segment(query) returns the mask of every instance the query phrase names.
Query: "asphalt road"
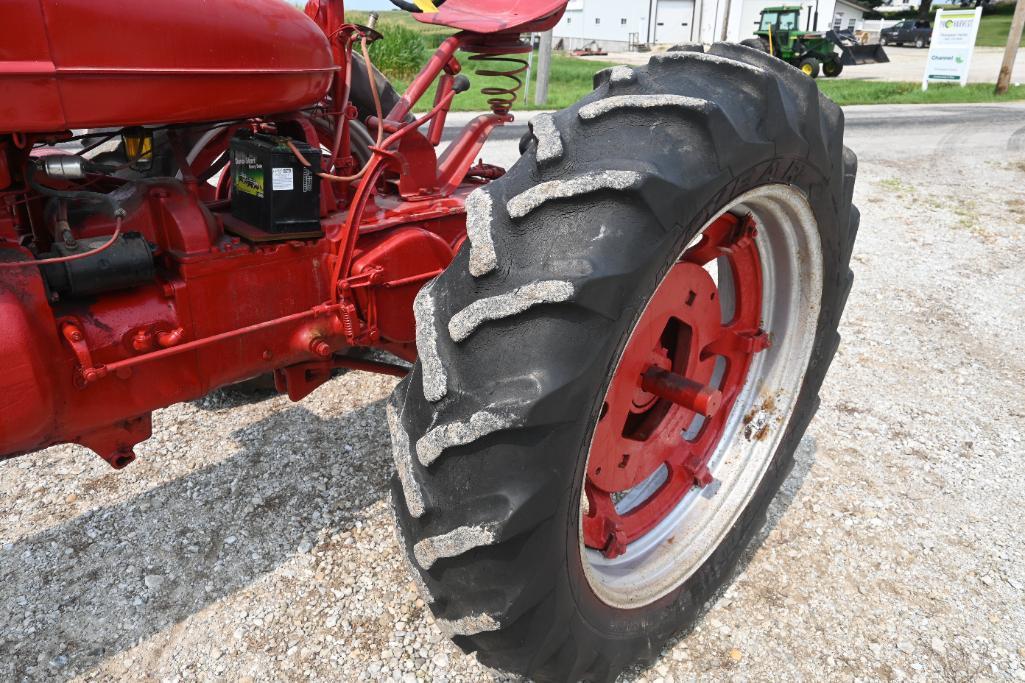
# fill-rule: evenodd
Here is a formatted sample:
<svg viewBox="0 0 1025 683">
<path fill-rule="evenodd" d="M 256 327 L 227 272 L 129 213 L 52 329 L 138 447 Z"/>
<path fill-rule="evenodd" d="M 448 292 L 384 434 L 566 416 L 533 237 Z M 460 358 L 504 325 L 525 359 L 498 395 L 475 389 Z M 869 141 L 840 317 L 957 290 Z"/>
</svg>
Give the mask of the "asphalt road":
<svg viewBox="0 0 1025 683">
<path fill-rule="evenodd" d="M 1025 102 L 994 105 L 878 105 L 845 107 L 846 127 L 845 141 L 862 159 L 891 158 L 895 148 L 910 157 L 959 151 L 1006 149 L 1010 151 L 1025 151 Z M 484 150 L 485 161 L 507 167 L 515 163 L 519 155 L 518 142 L 528 130 L 527 122 L 541 112 L 521 112 L 515 122 L 496 130 Z M 478 114 L 454 113 L 449 116 L 450 128 L 445 140 L 451 140 L 458 131 L 457 127 Z"/>
</svg>

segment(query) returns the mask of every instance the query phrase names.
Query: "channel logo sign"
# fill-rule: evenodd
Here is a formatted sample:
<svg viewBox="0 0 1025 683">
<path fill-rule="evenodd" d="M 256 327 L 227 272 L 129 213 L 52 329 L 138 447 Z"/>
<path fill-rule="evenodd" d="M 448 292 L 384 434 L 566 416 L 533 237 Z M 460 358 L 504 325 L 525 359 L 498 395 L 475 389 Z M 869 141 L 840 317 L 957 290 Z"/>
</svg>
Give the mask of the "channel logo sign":
<svg viewBox="0 0 1025 683">
<path fill-rule="evenodd" d="M 981 13 L 981 7 L 970 10 L 938 10 L 930 43 L 930 49 L 922 82 L 923 90 L 927 89 L 930 82 L 960 83 L 962 86 L 967 84 L 969 69 L 977 35 Z"/>
</svg>

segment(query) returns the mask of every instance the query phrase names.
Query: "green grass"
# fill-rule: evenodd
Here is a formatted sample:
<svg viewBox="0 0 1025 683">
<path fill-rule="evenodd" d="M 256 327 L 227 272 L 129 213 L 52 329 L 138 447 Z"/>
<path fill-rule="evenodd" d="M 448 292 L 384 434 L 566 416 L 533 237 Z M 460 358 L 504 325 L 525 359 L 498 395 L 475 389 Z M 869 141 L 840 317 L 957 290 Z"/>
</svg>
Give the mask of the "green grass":
<svg viewBox="0 0 1025 683">
<path fill-rule="evenodd" d="M 939 104 L 1001 102 L 1013 100 L 1025 100 L 1025 85 L 1011 87 L 1006 96 L 997 98 L 993 93 L 994 84 L 970 84 L 963 88 L 957 85 L 931 84 L 928 91 L 922 92 L 920 82 L 894 82 L 818 79 L 818 84 L 821 91 L 840 105 L 871 104 Z M 569 106 L 592 91 L 592 73 L 610 65 L 602 62 L 586 61 L 557 55 L 553 60 L 552 77 L 549 102 L 541 107 L 534 107 L 532 94 L 529 102 L 518 101 L 513 109 L 522 111 L 540 108 L 559 109 Z M 468 73 L 475 87 L 455 98 L 452 111 L 483 111 L 487 109 L 486 97 L 478 91 L 484 82 L 497 82 L 502 79 L 483 79 Z M 433 101 L 433 94 L 423 98 L 416 110 L 425 111 Z M 401 91 L 407 84 L 403 81 L 395 83 Z"/>
<path fill-rule="evenodd" d="M 965 87 L 947 84 L 930 84 L 928 91 L 922 92 L 920 83 L 868 81 L 852 79 L 848 80 L 831 80 L 819 79 L 818 84 L 822 92 L 840 105 L 869 104 L 923 104 L 1001 102 L 1025 99 L 1025 86 L 1013 86 L 1008 92 L 1006 96 L 998 97 L 993 94 L 994 85 L 982 83 L 970 84 Z"/>
<path fill-rule="evenodd" d="M 448 27 L 425 24 L 416 20 L 410 13 L 399 11 L 384 11 L 379 13 L 380 20 L 377 28 L 387 37 L 389 24 L 413 30 L 421 34 L 428 48 L 434 49 L 447 37 L 456 32 Z M 364 26 L 368 21 L 369 12 L 354 11 L 346 11 L 346 21 Z"/>
<path fill-rule="evenodd" d="M 1013 3 L 999 5 L 990 13 L 986 14 L 982 17 L 976 42 L 976 46 L 983 46 L 1004 47 L 1007 43 L 1014 7 Z M 1018 45 L 1025 46 L 1025 36 L 1024 35 Z"/>
<path fill-rule="evenodd" d="M 514 110 L 547 109 L 559 109 L 569 106 L 593 90 L 593 74 L 614 64 L 571 57 L 555 54 L 552 60 L 548 102 L 543 105 L 535 106 L 533 102 L 536 83 L 536 67 L 533 73 L 529 96 L 525 101 L 522 89 Z M 467 92 L 457 95 L 453 103 L 452 111 L 484 111 L 488 109 L 487 96 L 480 92 L 481 88 L 489 86 L 506 87 L 514 83 L 506 78 L 477 76 L 476 70 L 504 70 L 515 69 L 516 65 L 490 60 L 475 62 L 467 60 L 465 56 L 460 56 L 464 74 L 470 78 L 471 86 Z M 429 109 L 434 100 L 433 91 L 422 99 L 416 110 L 423 111 Z M 408 80 L 400 78 L 393 82 L 401 93 L 407 85 Z M 537 62 L 535 53 L 535 68 Z"/>
<path fill-rule="evenodd" d="M 964 88 L 955 85 L 931 84 L 928 91 L 922 93 L 920 83 L 819 79 L 820 90 L 841 105 L 868 104 L 914 104 L 995 102 L 1025 99 L 1025 86 L 1013 86 L 1005 97 L 996 98 L 992 84 L 971 84 Z M 379 65 L 401 93 L 406 88 L 412 76 L 409 66 L 400 53 L 409 51 L 410 34 L 415 30 L 424 42 L 424 55 L 428 54 L 453 31 L 447 28 L 422 24 L 405 12 L 382 12 L 379 27 L 387 38 L 374 48 L 382 52 L 382 57 L 390 51 L 395 51 L 394 60 L 382 59 Z M 523 90 L 513 109 L 521 111 L 540 108 L 559 109 L 569 106 L 591 91 L 593 74 L 614 64 L 557 54 L 553 56 L 548 102 L 537 107 L 532 103 L 536 83 L 531 83 L 530 94 L 525 100 Z M 455 97 L 452 111 L 486 111 L 488 97 L 479 91 L 486 86 L 507 87 L 513 82 L 504 78 L 479 76 L 473 73 L 479 69 L 509 70 L 510 65 L 492 60 L 471 62 L 466 54 L 459 54 L 464 71 L 471 81 L 470 90 Z M 1013 12 L 1013 3 L 999 6 L 984 14 L 977 45 L 1004 45 Z M 422 98 L 416 109 L 421 112 L 429 109 L 434 100 L 432 91 Z M 367 20 L 366 13 L 348 12 L 348 21 L 364 24 Z M 387 46 L 389 33 L 393 36 L 393 45 Z M 536 69 L 531 78 L 536 81 Z"/>
<path fill-rule="evenodd" d="M 392 78 L 412 78 L 418 73 L 428 58 L 429 52 L 425 44 L 423 36 L 417 31 L 401 25 L 396 25 L 388 27 L 388 39 L 377 41 L 370 45 L 369 52 L 374 65 Z"/>
<path fill-rule="evenodd" d="M 413 75 L 401 58 L 401 54 L 410 52 L 408 30 L 419 32 L 425 47 L 425 56 L 430 54 L 445 38 L 455 32 L 451 29 L 424 24 L 415 20 L 411 14 L 403 12 L 381 12 L 378 28 L 386 38 L 373 46 L 373 51 L 395 58 L 379 61 L 377 54 L 373 55 L 376 66 L 381 69 L 400 92 L 404 91 Z M 556 54 L 552 61 L 548 103 L 536 107 L 532 102 L 536 83 L 536 68 L 532 73 L 529 101 L 525 101 L 522 89 L 514 107 L 518 110 L 542 109 L 559 109 L 569 106 L 591 91 L 594 73 L 615 64 L 587 60 Z M 458 56 L 463 66 L 463 74 L 470 78 L 471 86 L 467 92 L 457 95 L 452 106 L 452 111 L 486 111 L 488 97 L 479 91 L 484 87 L 510 87 L 514 82 L 506 78 L 478 76 L 476 70 L 515 70 L 519 65 L 491 60 L 473 62 L 465 52 Z M 369 13 L 355 11 L 346 13 L 347 21 L 365 25 Z M 418 104 L 416 111 L 427 111 L 434 100 L 433 89 Z M 396 44 L 394 50 L 389 49 L 389 38 Z M 535 52 L 534 65 L 538 61 Z"/>
</svg>

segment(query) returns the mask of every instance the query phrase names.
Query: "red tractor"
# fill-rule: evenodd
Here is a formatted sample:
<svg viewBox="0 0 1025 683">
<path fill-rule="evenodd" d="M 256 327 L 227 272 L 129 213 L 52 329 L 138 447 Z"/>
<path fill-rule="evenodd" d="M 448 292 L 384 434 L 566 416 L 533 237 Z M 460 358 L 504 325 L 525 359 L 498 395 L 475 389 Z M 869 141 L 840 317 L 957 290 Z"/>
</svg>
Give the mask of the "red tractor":
<svg viewBox="0 0 1025 683">
<path fill-rule="evenodd" d="M 299 401 L 344 367 L 403 376 L 386 411 L 394 443 L 393 501 L 406 555 L 439 624 L 485 664 L 544 680 L 611 680 L 634 660 L 656 658 L 668 637 L 691 624 L 729 578 L 790 468 L 839 340 L 837 326 L 852 280 L 849 263 L 859 215 L 851 203 L 857 160 L 842 144 L 843 115 L 801 71 L 758 51 L 728 43 L 652 56 L 648 66 L 601 71 L 591 94 L 567 110 L 535 117 L 510 170 L 476 161 L 491 130 L 508 123 L 529 47 L 520 34 L 551 29 L 566 9 L 563 0 L 448 0 L 416 19 L 455 28 L 401 96 L 373 66 L 367 46 L 383 37 L 375 29 L 346 22 L 341 0 L 310 0 L 304 14 L 277 0 L 142 2 L 130 0 L 7 0 L 0 14 L 0 458 L 68 442 L 88 447 L 118 469 L 134 460 L 133 447 L 151 434 L 151 411 L 256 377 L 272 375 L 278 390 Z M 487 88 L 491 111 L 472 120 L 439 155 L 447 111 L 470 83 L 459 60 L 464 57 L 498 80 Z M 393 1 L 410 12 L 431 6 Z"/>
</svg>

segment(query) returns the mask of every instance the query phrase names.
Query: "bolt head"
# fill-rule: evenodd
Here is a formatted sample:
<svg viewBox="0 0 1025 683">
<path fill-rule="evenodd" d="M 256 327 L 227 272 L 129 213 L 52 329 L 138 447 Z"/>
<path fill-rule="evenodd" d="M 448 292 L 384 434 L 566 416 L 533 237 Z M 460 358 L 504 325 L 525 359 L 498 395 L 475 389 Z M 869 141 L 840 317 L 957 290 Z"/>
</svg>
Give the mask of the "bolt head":
<svg viewBox="0 0 1025 683">
<path fill-rule="evenodd" d="M 325 358 L 329 357 L 332 354 L 330 345 L 324 339 L 317 339 L 311 345 L 311 351 L 316 355 Z"/>
</svg>

